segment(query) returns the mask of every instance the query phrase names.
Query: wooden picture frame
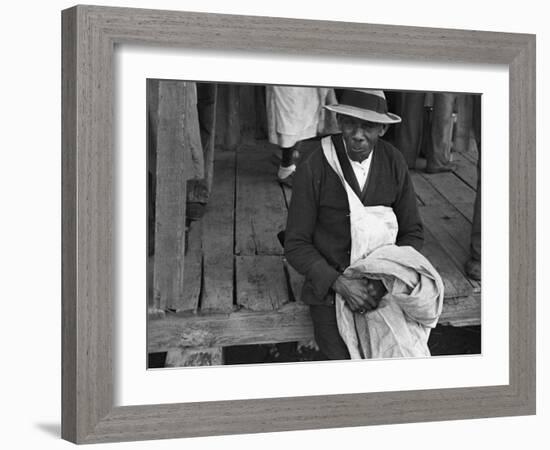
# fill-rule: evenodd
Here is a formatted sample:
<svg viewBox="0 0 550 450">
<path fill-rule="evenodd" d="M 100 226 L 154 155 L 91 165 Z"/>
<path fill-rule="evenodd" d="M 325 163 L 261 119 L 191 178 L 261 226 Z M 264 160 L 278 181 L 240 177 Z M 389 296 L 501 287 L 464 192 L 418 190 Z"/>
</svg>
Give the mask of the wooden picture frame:
<svg viewBox="0 0 550 450">
<path fill-rule="evenodd" d="M 62 176 L 62 234 L 62 438 L 78 443 L 87 443 L 279 431 L 534 414 L 535 408 L 535 39 L 533 35 L 381 25 L 87 6 L 77 6 L 62 12 L 63 41 L 62 46 Z M 301 52 L 324 57 L 372 57 L 426 61 L 508 65 L 509 70 L 510 102 L 510 183 L 509 384 L 497 386 L 243 400 L 114 407 L 112 358 L 114 277 L 113 248 L 113 58 L 114 46 L 119 43 L 150 44 L 165 47 L 273 52 L 296 54 Z"/>
</svg>

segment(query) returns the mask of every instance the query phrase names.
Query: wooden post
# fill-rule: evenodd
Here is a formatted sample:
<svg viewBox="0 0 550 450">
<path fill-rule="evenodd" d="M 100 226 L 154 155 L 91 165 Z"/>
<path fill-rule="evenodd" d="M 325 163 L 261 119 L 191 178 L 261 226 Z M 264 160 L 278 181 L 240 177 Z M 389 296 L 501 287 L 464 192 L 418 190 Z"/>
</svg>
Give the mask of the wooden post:
<svg viewBox="0 0 550 450">
<path fill-rule="evenodd" d="M 194 83 L 180 81 L 150 80 L 148 86 L 151 91 L 151 98 L 158 98 L 156 118 L 150 122 L 156 124 L 156 161 L 155 176 L 156 174 L 154 250 L 153 287 L 154 302 L 152 307 L 157 311 L 164 311 L 168 303 L 178 303 L 184 300 L 184 269 L 186 210 L 186 185 L 189 178 L 204 175 L 199 171 L 204 162 L 197 160 L 202 158 L 196 103 L 196 92 Z"/>
</svg>

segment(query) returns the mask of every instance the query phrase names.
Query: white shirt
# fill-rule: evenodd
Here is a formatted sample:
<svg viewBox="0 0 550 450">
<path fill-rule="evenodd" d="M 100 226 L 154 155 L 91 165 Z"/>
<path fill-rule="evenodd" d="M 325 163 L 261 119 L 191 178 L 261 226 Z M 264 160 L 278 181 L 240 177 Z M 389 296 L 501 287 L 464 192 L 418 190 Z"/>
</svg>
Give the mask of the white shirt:
<svg viewBox="0 0 550 450">
<path fill-rule="evenodd" d="M 344 140 L 344 146 L 346 150 L 346 154 L 353 170 L 359 185 L 360 190 L 362 191 L 367 182 L 371 163 L 372 159 L 373 151 L 371 151 L 368 157 L 360 163 L 349 158 L 346 145 Z"/>
</svg>

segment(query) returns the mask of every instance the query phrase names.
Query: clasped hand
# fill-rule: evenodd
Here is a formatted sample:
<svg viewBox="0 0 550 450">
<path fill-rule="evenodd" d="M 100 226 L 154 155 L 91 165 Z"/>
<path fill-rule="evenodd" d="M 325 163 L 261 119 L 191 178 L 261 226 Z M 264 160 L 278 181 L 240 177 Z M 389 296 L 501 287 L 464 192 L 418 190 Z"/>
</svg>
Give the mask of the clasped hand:
<svg viewBox="0 0 550 450">
<path fill-rule="evenodd" d="M 344 300 L 351 311 L 355 312 L 362 313 L 376 309 L 381 299 L 385 295 L 386 290 L 381 280 L 376 280 L 365 278 L 351 278 L 344 275 L 340 275 L 333 284 L 333 288 L 337 293 L 341 295 Z"/>
</svg>

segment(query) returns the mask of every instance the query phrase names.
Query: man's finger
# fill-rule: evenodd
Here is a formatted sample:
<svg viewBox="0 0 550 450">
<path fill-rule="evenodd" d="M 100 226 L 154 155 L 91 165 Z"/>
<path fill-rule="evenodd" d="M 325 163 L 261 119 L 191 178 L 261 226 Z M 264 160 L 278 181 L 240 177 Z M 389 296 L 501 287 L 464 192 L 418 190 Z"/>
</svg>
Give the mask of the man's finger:
<svg viewBox="0 0 550 450">
<path fill-rule="evenodd" d="M 355 299 L 359 305 L 359 307 L 364 308 L 373 309 L 377 307 L 377 303 L 376 299 L 366 293 L 363 293 L 360 297 L 356 297 Z"/>
</svg>

